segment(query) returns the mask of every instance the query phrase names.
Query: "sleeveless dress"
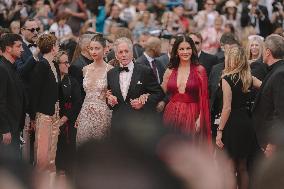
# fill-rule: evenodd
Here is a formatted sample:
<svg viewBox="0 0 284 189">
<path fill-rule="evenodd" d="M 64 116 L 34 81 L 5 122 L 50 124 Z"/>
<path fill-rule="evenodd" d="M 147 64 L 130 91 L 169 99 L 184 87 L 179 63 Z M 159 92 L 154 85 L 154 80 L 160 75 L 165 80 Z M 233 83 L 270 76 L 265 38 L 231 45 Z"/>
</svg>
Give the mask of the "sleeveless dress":
<svg viewBox="0 0 284 189">
<path fill-rule="evenodd" d="M 201 142 L 206 142 L 211 146 L 211 133 L 209 113 L 209 101 L 208 94 L 207 77 L 206 72 L 203 66 L 199 65 L 191 65 L 190 69 L 190 73 L 186 84 L 185 93 L 179 93 L 177 85 L 177 77 L 178 73 L 177 69 L 173 69 L 168 81 L 167 86 L 167 90 L 171 97 L 168 104 L 166 105 L 163 118 L 165 125 L 172 128 L 176 131 L 186 135 L 196 136 L 195 139 Z M 198 133 L 195 132 L 196 121 L 200 115 L 200 132 Z"/>
<path fill-rule="evenodd" d="M 109 109 L 106 103 L 106 99 L 105 95 L 107 90 L 107 72 L 112 66 L 107 65 L 103 75 L 98 77 L 98 72 L 97 74 L 93 63 L 83 68 L 84 77 L 83 82 L 83 86 L 86 93 L 86 96 L 79 115 L 77 119 L 77 135 L 76 140 L 77 144 L 79 144 L 90 139 L 101 139 L 105 138 L 108 134 L 110 128 L 112 112 Z"/>
<path fill-rule="evenodd" d="M 243 85 L 241 80 L 236 78 L 231 75 L 228 75 L 223 78 L 227 81 L 231 88 L 232 94 L 231 110 L 230 115 L 226 123 L 223 133 L 222 140 L 224 144 L 224 147 L 228 154 L 232 158 L 245 158 L 249 156 L 251 152 L 255 149 L 256 141 L 252 120 L 250 116 L 248 104 L 249 98 L 250 93 L 245 93 L 241 90 Z"/>
</svg>

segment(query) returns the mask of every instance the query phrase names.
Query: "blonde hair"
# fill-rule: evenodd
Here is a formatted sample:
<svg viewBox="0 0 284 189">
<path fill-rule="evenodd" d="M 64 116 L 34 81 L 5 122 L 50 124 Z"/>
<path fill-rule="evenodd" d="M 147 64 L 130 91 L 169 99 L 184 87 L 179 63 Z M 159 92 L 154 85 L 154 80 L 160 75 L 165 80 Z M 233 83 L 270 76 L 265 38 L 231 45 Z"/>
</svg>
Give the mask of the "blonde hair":
<svg viewBox="0 0 284 189">
<path fill-rule="evenodd" d="M 236 83 L 240 80 L 241 80 L 243 85 L 242 90 L 244 93 L 248 92 L 252 82 L 252 79 L 250 67 L 248 63 L 247 58 L 245 54 L 244 49 L 240 47 L 233 47 L 225 51 L 225 68 L 222 75 L 222 78 L 227 75 L 231 75 L 231 79 Z"/>
<path fill-rule="evenodd" d="M 251 49 L 251 45 L 255 42 L 257 42 L 257 43 L 259 46 L 259 53 L 257 58 L 255 59 L 260 59 L 262 55 L 262 52 L 264 48 L 264 44 L 263 39 L 262 37 L 257 35 L 252 35 L 254 36 L 249 36 L 248 38 L 248 42 L 246 48 L 246 53 L 249 63 L 251 63 L 252 59 Z"/>
</svg>

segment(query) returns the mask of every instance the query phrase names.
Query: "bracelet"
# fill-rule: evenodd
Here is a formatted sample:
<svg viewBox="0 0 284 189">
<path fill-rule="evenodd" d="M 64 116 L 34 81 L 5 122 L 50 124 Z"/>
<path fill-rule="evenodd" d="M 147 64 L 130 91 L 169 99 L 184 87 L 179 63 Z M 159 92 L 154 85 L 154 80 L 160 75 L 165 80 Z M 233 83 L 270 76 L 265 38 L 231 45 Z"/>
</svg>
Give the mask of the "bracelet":
<svg viewBox="0 0 284 189">
<path fill-rule="evenodd" d="M 223 129 L 220 129 L 218 126 L 217 131 L 223 132 Z"/>
</svg>

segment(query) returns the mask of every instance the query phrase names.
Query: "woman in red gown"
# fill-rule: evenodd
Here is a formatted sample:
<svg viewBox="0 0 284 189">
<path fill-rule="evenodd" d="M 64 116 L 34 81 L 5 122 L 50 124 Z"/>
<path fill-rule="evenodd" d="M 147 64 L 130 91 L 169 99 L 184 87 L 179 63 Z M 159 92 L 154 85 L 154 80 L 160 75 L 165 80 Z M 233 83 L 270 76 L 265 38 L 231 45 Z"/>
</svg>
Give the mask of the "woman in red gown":
<svg viewBox="0 0 284 189">
<path fill-rule="evenodd" d="M 169 102 L 165 108 L 163 119 L 165 124 L 166 125 L 183 134 L 194 136 L 194 142 L 205 142 L 210 145 L 211 143 L 211 133 L 209 113 L 209 106 L 208 91 L 206 70 L 203 66 L 199 65 L 196 47 L 192 39 L 186 35 L 177 37 L 173 46 L 169 67 L 165 72 L 162 86 L 163 90 L 171 96 Z"/>
</svg>

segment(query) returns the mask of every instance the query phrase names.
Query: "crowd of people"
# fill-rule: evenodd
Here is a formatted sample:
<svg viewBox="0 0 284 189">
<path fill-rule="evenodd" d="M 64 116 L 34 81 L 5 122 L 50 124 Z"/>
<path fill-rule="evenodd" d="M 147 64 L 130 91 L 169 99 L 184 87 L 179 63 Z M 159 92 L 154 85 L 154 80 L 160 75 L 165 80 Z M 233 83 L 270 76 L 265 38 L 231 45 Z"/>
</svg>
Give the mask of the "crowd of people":
<svg viewBox="0 0 284 189">
<path fill-rule="evenodd" d="M 264 187 L 261 175 L 270 174 L 263 171 L 269 169 L 266 164 L 279 160 L 283 151 L 284 95 L 284 48 L 283 1 L 262 1 L 214 0 L 136 1 L 122 0 L 118 1 L 60 0 L 55 1 L 31 0 L 1 0 L 0 5 L 0 94 L 0 174 L 19 181 L 23 188 L 40 188 L 43 184 L 52 188 L 68 186 L 55 180 L 56 176 L 66 176 L 74 188 L 92 188 L 96 187 L 113 188 L 117 185 L 126 188 L 137 186 L 141 188 L 236 188 L 244 189 Z M 26 175 L 17 174 L 17 169 L 26 169 Z M 256 170 L 260 158 L 265 165 Z M 1 169 L 10 171 L 13 176 L 3 174 Z M 49 176 L 46 182 L 41 176 L 46 172 Z M 284 169 L 280 163 L 279 169 Z M 273 183 L 273 177 L 269 182 Z"/>
</svg>

